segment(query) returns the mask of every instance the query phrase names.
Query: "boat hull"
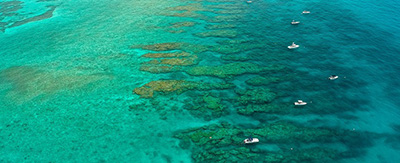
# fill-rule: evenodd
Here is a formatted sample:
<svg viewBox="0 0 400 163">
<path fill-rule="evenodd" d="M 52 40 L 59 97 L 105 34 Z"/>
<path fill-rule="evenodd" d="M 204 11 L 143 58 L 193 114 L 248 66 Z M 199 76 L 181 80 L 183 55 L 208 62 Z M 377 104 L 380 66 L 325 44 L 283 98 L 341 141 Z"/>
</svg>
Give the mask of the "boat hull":
<svg viewBox="0 0 400 163">
<path fill-rule="evenodd" d="M 338 76 L 334 77 L 329 77 L 329 80 L 334 80 L 338 79 Z"/>
<path fill-rule="evenodd" d="M 250 142 L 249 139 L 245 139 L 244 142 L 246 144 L 258 143 L 259 141 L 259 139 L 257 138 L 253 138 L 252 142 L 251 140 Z"/>
<path fill-rule="evenodd" d="M 302 106 L 308 104 L 305 102 L 300 103 L 298 102 L 294 102 L 294 105 L 298 106 Z"/>
</svg>

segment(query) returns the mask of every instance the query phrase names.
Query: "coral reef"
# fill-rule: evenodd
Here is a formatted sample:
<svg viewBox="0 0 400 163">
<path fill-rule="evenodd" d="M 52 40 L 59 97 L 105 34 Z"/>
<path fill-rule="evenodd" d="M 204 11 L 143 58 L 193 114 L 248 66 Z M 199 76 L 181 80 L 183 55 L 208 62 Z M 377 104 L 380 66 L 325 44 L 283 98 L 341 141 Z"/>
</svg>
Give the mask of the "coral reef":
<svg viewBox="0 0 400 163">
<path fill-rule="evenodd" d="M 258 128 L 252 128 L 248 129 L 240 128 L 224 123 L 186 130 L 176 134 L 175 137 L 181 139 L 180 147 L 191 149 L 193 153 L 192 156 L 195 162 L 216 162 L 220 161 L 235 162 L 243 159 L 258 160 L 262 160 L 266 162 L 273 162 L 292 161 L 297 162 L 306 161 L 331 160 L 335 158 L 339 155 L 339 152 L 335 150 L 327 148 L 318 148 L 320 147 L 291 150 L 268 151 L 264 149 L 243 147 L 241 142 L 248 136 L 253 136 L 259 138 L 262 143 L 284 143 L 282 144 L 293 143 L 322 142 L 330 142 L 329 138 L 337 135 L 336 131 L 320 128 L 310 128 L 298 126 L 287 122 L 277 122 L 265 125 Z"/>
<path fill-rule="evenodd" d="M 252 104 L 262 104 L 271 102 L 276 96 L 276 94 L 268 89 L 262 88 L 258 88 L 260 89 L 244 90 L 238 90 L 234 91 L 240 96 L 237 99 L 238 102 L 243 105 Z"/>
<path fill-rule="evenodd" d="M 187 31 L 183 30 L 169 30 L 166 32 L 173 33 L 183 33 Z"/>
<path fill-rule="evenodd" d="M 213 149 L 202 151 L 196 152 L 193 156 L 193 160 L 196 162 L 311 162 L 332 162 L 336 160 L 340 154 L 337 150 L 324 148 L 314 147 L 315 148 L 304 149 L 288 152 L 278 151 L 280 152 L 270 151 L 262 151 L 262 150 L 243 147 L 240 147 L 229 150 L 219 149 Z M 247 159 L 249 161 L 243 161 Z"/>
<path fill-rule="evenodd" d="M 196 36 L 201 37 L 222 37 L 233 38 L 237 36 L 238 32 L 235 30 L 212 30 L 214 31 L 210 31 L 193 34 Z"/>
<path fill-rule="evenodd" d="M 138 69 L 141 71 L 145 71 L 153 73 L 164 73 L 177 71 L 181 70 L 181 67 L 166 65 L 140 65 L 142 66 Z"/>
<path fill-rule="evenodd" d="M 251 63 L 247 63 L 239 62 L 237 63 L 232 63 L 219 66 L 201 66 L 193 67 L 187 70 L 186 72 L 191 75 L 199 76 L 201 75 L 210 76 L 214 76 L 222 78 L 227 78 L 232 77 L 238 75 L 249 73 L 258 73 L 266 71 L 278 70 L 282 68 L 278 66 L 276 66 L 262 67 L 256 64 Z"/>
<path fill-rule="evenodd" d="M 246 83 L 254 86 L 268 85 L 272 83 L 276 83 L 279 82 L 279 78 L 275 77 L 270 77 L 266 78 L 264 77 L 259 76 L 252 78 L 246 81 Z"/>
<path fill-rule="evenodd" d="M 320 128 L 310 128 L 298 126 L 294 124 L 287 122 L 275 122 L 252 129 L 245 129 L 236 127 L 225 123 L 217 125 L 213 125 L 185 131 L 176 135 L 176 137 L 187 141 L 189 140 L 193 142 L 196 146 L 200 146 L 207 149 L 218 147 L 221 147 L 233 145 L 240 145 L 246 136 L 252 136 L 257 137 L 263 142 L 285 143 L 302 142 L 331 142 L 330 137 L 334 136 L 338 134 L 334 131 L 326 129 Z"/>
<path fill-rule="evenodd" d="M 42 68 L 27 66 L 19 66 L 17 67 L 11 67 L 4 70 L 0 71 L 0 81 L 9 81 L 12 85 L 14 87 L 7 92 L 7 96 L 19 103 L 23 103 L 31 100 L 38 97 L 40 98 L 49 97 L 59 92 L 66 91 L 76 91 L 81 89 L 88 85 L 100 82 L 100 81 L 111 80 L 114 76 L 99 73 L 95 74 L 83 74 L 81 70 L 77 69 L 63 70 L 43 69 L 47 67 Z"/>
<path fill-rule="evenodd" d="M 195 22 L 185 21 L 186 22 L 181 22 L 171 23 L 171 27 L 174 28 L 189 27 L 196 25 L 195 24 Z"/>
<path fill-rule="evenodd" d="M 246 19 L 241 15 L 219 15 L 221 16 L 217 16 L 206 19 L 207 22 L 211 23 L 232 22 L 239 22 L 247 20 L 248 19 Z"/>
<path fill-rule="evenodd" d="M 287 106 L 282 106 L 274 104 L 264 104 L 260 105 L 250 104 L 245 107 L 239 108 L 238 111 L 239 114 L 248 115 L 250 115 L 254 113 L 285 113 L 289 112 L 289 109 L 291 109 Z"/>
<path fill-rule="evenodd" d="M 238 9 L 239 10 L 220 10 L 214 11 L 214 13 L 219 14 L 243 14 L 248 13 L 246 10 L 242 10 Z"/>
<path fill-rule="evenodd" d="M 148 62 L 143 63 L 146 64 L 151 64 L 155 65 L 160 64 L 167 65 L 184 66 L 193 65 L 198 63 L 196 63 L 197 57 L 197 55 L 191 55 L 193 56 L 182 58 L 170 58 L 158 60 L 152 60 Z"/>
<path fill-rule="evenodd" d="M 201 19 L 207 19 L 209 18 L 201 14 L 189 11 L 184 11 L 186 12 L 182 12 L 171 14 L 164 14 L 165 16 L 180 17 L 196 18 Z"/>
<path fill-rule="evenodd" d="M 189 110 L 192 115 L 204 118 L 206 120 L 210 120 L 214 118 L 218 118 L 227 113 L 226 108 L 225 106 L 221 104 L 221 99 L 213 96 L 208 93 L 197 99 L 198 100 L 193 101 L 193 104 L 187 105 L 185 107 L 186 110 Z"/>
<path fill-rule="evenodd" d="M 165 58 L 180 57 L 184 57 L 191 56 L 191 54 L 186 52 L 173 52 L 171 53 L 148 53 L 141 56 L 141 57 L 148 58 Z"/>
<path fill-rule="evenodd" d="M 233 10 L 241 10 L 242 8 L 242 7 L 236 4 L 219 4 L 215 5 L 207 5 L 208 8 L 216 9 L 220 9 Z"/>
<path fill-rule="evenodd" d="M 225 89 L 233 87 L 233 85 L 229 84 L 212 84 L 208 83 L 196 82 L 180 80 L 160 80 L 156 81 L 152 81 L 140 87 L 136 88 L 135 88 L 133 92 L 141 97 L 146 98 L 151 98 L 154 96 L 154 92 L 159 92 L 166 93 L 175 92 L 179 94 L 188 90 L 192 90 L 195 89 L 199 90 L 220 89 Z"/>
<path fill-rule="evenodd" d="M 233 24 L 213 24 L 211 25 L 210 23 L 208 26 L 207 24 L 205 28 L 211 30 L 219 29 L 234 28 L 237 26 Z"/>
<path fill-rule="evenodd" d="M 131 48 L 136 49 L 134 48 L 139 48 L 147 50 L 158 51 L 162 51 L 179 50 L 192 52 L 196 53 L 200 53 L 208 50 L 209 48 L 209 46 L 201 45 L 197 44 L 193 44 L 181 42 L 171 42 L 167 43 L 162 43 L 147 45 L 132 45 Z"/>
<path fill-rule="evenodd" d="M 183 68 L 180 66 L 186 66 L 193 65 L 197 64 L 197 59 L 198 59 L 197 55 L 192 54 L 185 52 L 175 52 L 171 53 L 148 53 L 142 56 L 142 57 L 147 58 L 156 58 L 152 60 L 147 62 L 142 63 L 140 69 L 141 71 L 145 71 L 153 73 L 162 73 L 176 71 L 180 70 Z M 163 59 L 157 60 L 159 59 L 157 58 L 165 58 Z"/>
<path fill-rule="evenodd" d="M 221 45 L 214 46 L 212 50 L 213 51 L 224 54 L 232 54 L 241 52 L 254 49 L 258 49 L 263 47 L 266 46 L 259 42 L 244 40 L 231 40 L 227 41 L 219 42 Z"/>
<path fill-rule="evenodd" d="M 190 3 L 190 4 L 182 6 L 178 6 L 172 7 L 167 8 L 167 10 L 172 11 L 177 13 L 169 14 L 171 13 L 162 14 L 167 16 L 182 17 L 188 17 L 195 18 L 206 19 L 207 17 L 201 14 L 195 12 L 202 11 L 209 11 L 209 9 L 207 9 L 200 3 Z"/>
<path fill-rule="evenodd" d="M 49 10 L 44 13 L 40 15 L 29 18 L 19 21 L 14 22 L 13 24 L 8 27 L 9 28 L 10 28 L 23 25 L 24 24 L 31 23 L 29 22 L 39 21 L 45 19 L 51 18 L 53 16 L 53 12 L 54 12 L 57 6 L 48 6 Z"/>
<path fill-rule="evenodd" d="M 221 59 L 229 61 L 246 61 L 250 60 L 250 58 L 245 56 L 236 56 L 228 55 L 226 56 L 222 56 Z"/>
<path fill-rule="evenodd" d="M 248 43 L 252 42 L 250 43 L 254 43 L 257 42 L 253 40 L 237 39 L 231 39 L 227 40 L 221 40 L 217 41 L 217 43 L 222 44 L 229 44 L 227 45 L 234 44 L 239 44 Z"/>
<path fill-rule="evenodd" d="M 169 7 L 168 6 L 167 10 L 174 11 L 205 11 L 209 10 L 205 8 L 204 7 L 201 3 L 189 3 L 191 4 L 181 6 Z"/>
<path fill-rule="evenodd" d="M 173 42 L 171 43 L 161 43 L 150 45 L 146 45 L 138 46 L 141 48 L 146 50 L 159 51 L 163 51 L 174 50 L 179 49 L 182 45 L 184 43 Z M 137 48 L 136 46 L 132 46 L 131 48 Z"/>
<path fill-rule="evenodd" d="M 19 1 L 7 1 L 3 2 L 4 1 L 0 2 L 0 21 L 7 21 L 5 22 L 0 22 L 0 31 L 4 32 L 7 28 L 11 28 L 23 25 L 28 23 L 42 20 L 50 18 L 53 16 L 53 13 L 57 7 L 58 6 L 53 6 L 51 5 L 47 6 L 48 10 L 38 15 L 32 16 L 30 16 L 35 14 L 31 12 L 23 13 L 25 12 L 19 13 L 17 12 L 25 6 L 25 5 L 22 4 L 25 2 Z"/>
</svg>

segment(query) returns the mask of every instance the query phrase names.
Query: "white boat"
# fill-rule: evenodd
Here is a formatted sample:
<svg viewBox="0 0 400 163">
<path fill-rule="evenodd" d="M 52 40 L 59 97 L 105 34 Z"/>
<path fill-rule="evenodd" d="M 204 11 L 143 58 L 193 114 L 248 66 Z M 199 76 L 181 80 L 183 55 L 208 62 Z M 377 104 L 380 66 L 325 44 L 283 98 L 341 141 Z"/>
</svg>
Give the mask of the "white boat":
<svg viewBox="0 0 400 163">
<path fill-rule="evenodd" d="M 301 100 L 296 101 L 298 102 L 294 102 L 295 105 L 306 105 L 307 103 Z"/>
<path fill-rule="evenodd" d="M 296 25 L 300 23 L 300 21 L 296 21 L 294 19 L 291 23 L 292 25 Z"/>
<path fill-rule="evenodd" d="M 257 138 L 248 138 L 244 140 L 244 143 L 247 144 L 258 143 L 259 141 L 259 139 Z"/>
<path fill-rule="evenodd" d="M 334 80 L 338 79 L 339 76 L 335 75 L 331 75 L 329 78 L 329 80 Z"/>
<path fill-rule="evenodd" d="M 247 3 L 252 3 L 252 1 L 250 0 L 248 0 Z"/>
<path fill-rule="evenodd" d="M 309 14 L 310 12 L 311 11 L 306 11 L 306 10 L 301 13 L 303 14 Z"/>
<path fill-rule="evenodd" d="M 299 45 L 296 45 L 293 41 L 292 45 L 288 46 L 289 49 L 295 49 L 299 47 Z"/>
</svg>

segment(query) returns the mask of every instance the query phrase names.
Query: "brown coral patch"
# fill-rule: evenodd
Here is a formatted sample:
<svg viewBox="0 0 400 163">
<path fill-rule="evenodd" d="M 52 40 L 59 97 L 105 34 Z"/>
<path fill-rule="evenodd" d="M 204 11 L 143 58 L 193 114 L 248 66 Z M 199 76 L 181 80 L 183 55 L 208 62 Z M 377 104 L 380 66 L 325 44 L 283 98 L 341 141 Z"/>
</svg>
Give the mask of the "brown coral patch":
<svg viewBox="0 0 400 163">
<path fill-rule="evenodd" d="M 208 8 L 216 9 L 220 9 L 233 10 L 241 10 L 242 8 L 241 6 L 233 4 L 220 4 L 216 5 L 207 5 Z"/>
<path fill-rule="evenodd" d="M 202 14 L 197 13 L 195 12 L 189 11 L 185 11 L 183 12 L 179 12 L 171 14 L 167 13 L 169 14 L 162 14 L 166 16 L 179 17 L 188 17 L 192 18 L 207 19 L 208 17 Z"/>
<path fill-rule="evenodd" d="M 171 58 L 159 60 L 152 60 L 148 62 L 143 63 L 145 64 L 161 64 L 168 65 L 185 66 L 197 64 L 196 63 L 197 56 L 195 55 L 190 57 L 184 58 Z"/>
<path fill-rule="evenodd" d="M 195 13 L 198 11 L 210 11 L 210 10 L 206 8 L 200 3 L 190 3 L 190 4 L 182 6 L 178 6 L 172 7 L 167 8 L 168 11 L 176 12 L 174 13 L 168 13 L 162 14 L 166 16 L 183 17 L 189 17 L 194 18 L 207 19 L 207 16 L 204 15 L 199 13 Z"/>
<path fill-rule="evenodd" d="M 145 45 L 140 48 L 147 50 L 160 51 L 174 50 L 177 49 L 181 47 L 182 43 L 176 43 L 172 42 L 174 43 L 162 43 L 150 45 Z"/>
<path fill-rule="evenodd" d="M 192 52 L 196 53 L 200 53 L 209 50 L 210 46 L 195 44 L 186 43 L 182 42 L 170 42 L 168 43 L 161 43 L 149 45 L 132 45 L 131 48 L 139 48 L 147 50 L 158 51 L 159 51 L 180 50 Z"/>
<path fill-rule="evenodd" d="M 193 65 L 197 64 L 197 59 L 198 59 L 197 55 L 195 55 L 185 52 L 175 52 L 171 53 L 149 53 L 142 56 L 142 57 L 151 58 L 157 58 L 143 63 L 141 66 L 140 70 L 155 73 L 162 73 L 176 71 L 181 70 L 182 66 L 186 66 Z M 157 59 L 159 58 L 165 58 L 163 59 Z"/>
<path fill-rule="evenodd" d="M 138 70 L 143 71 L 154 73 L 165 73 L 170 72 L 177 71 L 181 69 L 181 67 L 166 65 L 141 65 L 140 69 Z"/>
<path fill-rule="evenodd" d="M 158 92 L 167 93 L 175 92 L 179 94 L 184 92 L 188 90 L 198 89 L 198 90 L 219 89 L 224 89 L 231 88 L 234 86 L 231 84 L 215 84 L 196 82 L 180 80 L 159 80 L 157 81 L 152 81 L 140 87 L 136 88 L 135 88 L 133 92 L 141 97 L 146 98 L 151 98 L 154 96 L 154 92 Z"/>
<path fill-rule="evenodd" d="M 205 9 L 204 6 L 200 3 L 190 3 L 190 4 L 182 6 L 178 6 L 172 7 L 167 8 L 167 10 L 174 11 L 207 11 L 206 7 Z"/>
<path fill-rule="evenodd" d="M 183 33 L 187 31 L 183 30 L 169 30 L 166 32 L 173 33 Z"/>
<path fill-rule="evenodd" d="M 171 27 L 174 28 L 187 27 L 191 27 L 195 25 L 195 22 L 185 21 L 186 22 L 181 22 L 171 23 Z"/>
<path fill-rule="evenodd" d="M 166 59 L 162 59 L 160 63 L 160 64 L 175 65 L 185 66 L 197 64 L 196 63 L 197 56 L 194 55 L 194 56 L 187 58 L 178 58 Z"/>
<path fill-rule="evenodd" d="M 142 57 L 149 58 L 165 58 L 180 57 L 187 57 L 191 55 L 190 53 L 184 52 L 174 52 L 170 53 L 148 53 L 144 55 L 140 56 Z"/>
<path fill-rule="evenodd" d="M 112 79 L 112 76 L 103 74 L 82 74 L 79 69 L 61 70 L 43 70 L 37 67 L 21 66 L 17 67 L 11 67 L 4 70 L 0 71 L 0 81 L 4 81 L 10 83 L 13 87 L 8 91 L 6 96 L 11 99 L 18 103 L 23 103 L 31 100 L 35 98 L 47 98 L 51 97 L 60 92 L 67 91 L 77 91 L 85 88 L 85 86 L 96 83 L 101 81 L 108 80 Z"/>
<path fill-rule="evenodd" d="M 145 98 L 149 98 L 153 97 L 154 93 L 154 91 L 161 92 L 182 92 L 188 89 L 193 89 L 198 84 L 195 82 L 190 82 L 182 80 L 161 80 L 157 81 L 152 81 L 149 83 L 148 83 L 141 87 L 137 88 L 134 89 L 134 93 L 135 93 Z"/>
</svg>

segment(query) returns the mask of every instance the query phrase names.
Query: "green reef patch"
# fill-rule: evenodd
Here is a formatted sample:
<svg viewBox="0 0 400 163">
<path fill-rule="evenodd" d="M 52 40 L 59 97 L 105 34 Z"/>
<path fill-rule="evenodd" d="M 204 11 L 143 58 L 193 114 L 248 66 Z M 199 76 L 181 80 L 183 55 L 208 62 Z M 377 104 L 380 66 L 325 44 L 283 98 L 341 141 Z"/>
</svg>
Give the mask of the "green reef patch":
<svg viewBox="0 0 400 163">
<path fill-rule="evenodd" d="M 221 161 L 228 162 L 237 162 L 244 159 L 247 160 L 262 160 L 265 162 L 286 162 L 323 161 L 334 161 L 342 153 L 337 150 L 328 148 L 314 147 L 300 147 L 293 150 L 293 148 L 289 149 L 284 144 L 302 144 L 319 142 L 322 143 L 327 143 L 338 140 L 334 138 L 340 134 L 340 132 L 324 128 L 311 128 L 299 126 L 292 123 L 281 121 L 262 125 L 255 128 L 248 128 L 238 127 L 225 123 L 212 125 L 181 131 L 175 134 L 175 137 L 181 140 L 180 146 L 185 149 L 189 149 L 193 152 L 192 157 L 195 162 L 217 162 Z M 252 136 L 259 139 L 261 144 L 282 144 L 280 149 L 274 151 L 258 148 L 257 145 L 247 145 L 243 144 L 243 140 L 249 136 Z"/>
<path fill-rule="evenodd" d="M 243 61 L 241 62 L 250 60 L 252 59 L 246 56 L 229 55 L 225 55 L 220 58 L 227 61 L 234 61 L 238 62 L 239 61 Z"/>
<path fill-rule="evenodd" d="M 244 16 L 242 15 L 219 15 L 221 16 L 217 16 L 211 17 L 205 20 L 210 23 L 218 23 L 225 22 L 223 23 L 230 22 L 241 22 L 246 20 Z"/>
<path fill-rule="evenodd" d="M 248 80 L 246 80 L 246 83 L 250 85 L 257 86 L 268 85 L 272 83 L 276 83 L 280 81 L 280 79 L 276 77 L 266 77 L 268 78 L 264 77 L 259 76 L 252 78 Z"/>
<path fill-rule="evenodd" d="M 259 89 L 241 90 L 237 90 L 235 91 L 238 95 L 237 101 L 242 105 L 253 104 L 262 104 L 271 102 L 276 96 L 276 94 L 269 89 L 263 88 L 257 88 Z"/>
<path fill-rule="evenodd" d="M 209 94 L 211 93 L 207 93 L 202 96 L 200 96 L 190 104 L 185 105 L 184 109 L 188 110 L 191 114 L 197 117 L 204 118 L 202 119 L 208 120 L 215 119 L 227 114 L 227 108 L 226 106 L 222 104 L 222 99 L 213 95 Z"/>
<path fill-rule="evenodd" d="M 203 32 L 194 34 L 195 36 L 202 37 L 220 37 L 233 38 L 237 36 L 238 34 L 239 33 L 235 30 L 213 30 L 211 31 Z"/>
<path fill-rule="evenodd" d="M 193 67 L 187 70 L 186 72 L 191 75 L 198 76 L 213 76 L 223 78 L 228 78 L 239 75 L 244 74 L 259 73 L 272 71 L 276 71 L 282 69 L 282 67 L 278 66 L 272 66 L 264 67 L 257 65 L 259 64 L 250 63 L 239 62 L 235 63 L 231 63 L 223 65 L 217 66 L 199 66 Z"/>
<path fill-rule="evenodd" d="M 237 112 L 240 114 L 245 115 L 251 115 L 255 113 L 264 113 L 277 114 L 281 114 L 290 113 L 292 108 L 288 106 L 282 105 L 273 104 L 269 103 L 270 104 L 250 104 L 243 107 L 238 108 Z"/>
<path fill-rule="evenodd" d="M 217 52 L 223 54 L 233 54 L 242 52 L 255 49 L 259 49 L 265 47 L 265 45 L 261 42 L 257 41 L 245 40 L 227 40 L 223 41 L 219 41 L 217 42 L 221 45 L 214 46 L 212 50 L 211 51 Z"/>
<path fill-rule="evenodd" d="M 227 29 L 234 28 L 237 26 L 233 24 L 208 24 L 204 27 L 207 29 L 211 30 L 222 29 Z"/>
</svg>

